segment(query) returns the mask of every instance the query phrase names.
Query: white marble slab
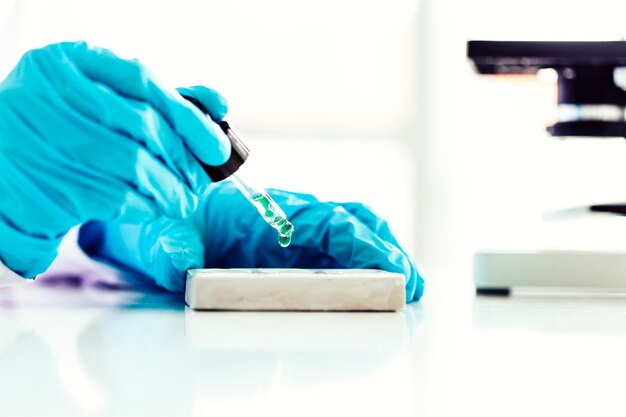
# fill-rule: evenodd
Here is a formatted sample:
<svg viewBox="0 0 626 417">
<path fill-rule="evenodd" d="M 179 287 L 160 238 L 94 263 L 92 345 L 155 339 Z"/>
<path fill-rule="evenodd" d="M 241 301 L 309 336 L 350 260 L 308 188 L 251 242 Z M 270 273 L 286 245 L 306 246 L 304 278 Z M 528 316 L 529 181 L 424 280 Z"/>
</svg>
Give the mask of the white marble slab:
<svg viewBox="0 0 626 417">
<path fill-rule="evenodd" d="M 196 269 L 187 271 L 186 302 L 194 310 L 272 310 L 295 311 L 396 311 L 402 309 L 405 304 L 404 275 L 377 270 L 358 269 L 328 270 L 286 269 Z"/>
</svg>

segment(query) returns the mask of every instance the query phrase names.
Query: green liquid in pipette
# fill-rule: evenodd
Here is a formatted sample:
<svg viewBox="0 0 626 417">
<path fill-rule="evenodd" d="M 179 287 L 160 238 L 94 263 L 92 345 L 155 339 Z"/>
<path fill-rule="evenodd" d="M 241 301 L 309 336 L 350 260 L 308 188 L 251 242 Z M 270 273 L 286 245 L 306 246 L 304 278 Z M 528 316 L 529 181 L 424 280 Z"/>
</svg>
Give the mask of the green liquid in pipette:
<svg viewBox="0 0 626 417">
<path fill-rule="evenodd" d="M 281 247 L 285 247 L 289 246 L 294 231 L 294 227 L 288 220 L 268 194 L 260 193 L 250 197 L 250 201 L 261 215 L 266 223 L 278 231 L 278 242 Z"/>
</svg>

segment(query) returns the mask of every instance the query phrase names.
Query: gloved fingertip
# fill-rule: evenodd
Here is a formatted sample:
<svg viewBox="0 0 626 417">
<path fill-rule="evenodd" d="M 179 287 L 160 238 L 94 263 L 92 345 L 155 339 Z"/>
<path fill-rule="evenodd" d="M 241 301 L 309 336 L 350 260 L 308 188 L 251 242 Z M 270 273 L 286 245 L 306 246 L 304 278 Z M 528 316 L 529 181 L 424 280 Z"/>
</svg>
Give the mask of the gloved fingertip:
<svg viewBox="0 0 626 417">
<path fill-rule="evenodd" d="M 202 86 L 194 86 L 190 87 L 184 87 L 176 89 L 182 95 L 191 97 L 199 101 L 205 108 L 208 112 L 212 120 L 219 122 L 224 118 L 228 111 L 228 104 L 226 98 L 216 90 Z"/>
<path fill-rule="evenodd" d="M 198 130 L 199 124 L 195 121 L 189 120 L 186 126 L 188 130 L 184 135 L 187 144 L 196 157 L 206 164 L 214 166 L 219 166 L 226 162 L 230 157 L 231 147 L 230 141 L 216 122 L 221 121 L 227 112 L 227 108 L 226 99 L 216 91 L 202 86 L 194 86 L 196 87 L 178 88 L 177 90 L 183 97 L 191 97 L 200 103 L 187 103 L 187 107 L 192 109 L 192 112 L 187 115 L 195 114 L 200 122 L 204 129 Z M 200 117 L 203 113 L 205 113 L 204 117 Z M 207 112 L 209 117 L 205 117 Z"/>
<path fill-rule="evenodd" d="M 180 293 L 184 292 L 185 287 L 186 273 L 188 269 L 193 268 L 201 267 L 201 262 L 194 258 L 185 257 L 183 253 L 178 256 L 170 256 L 169 261 L 163 268 L 164 274 L 164 278 L 161 282 L 163 287 L 171 291 Z"/>
<path fill-rule="evenodd" d="M 200 146 L 192 146 L 192 150 L 196 156 L 199 159 L 206 164 L 214 166 L 218 166 L 223 164 L 230 158 L 231 148 L 230 141 L 218 125 L 210 120 L 206 119 L 205 124 L 209 137 L 208 139 L 204 134 L 204 143 Z"/>
<path fill-rule="evenodd" d="M 231 151 L 231 145 L 230 141 L 226 135 L 218 125 L 214 123 L 214 127 L 218 141 L 218 154 L 214 156 L 216 157 L 215 165 L 220 165 L 228 161 L 230 157 Z"/>
<path fill-rule="evenodd" d="M 418 273 L 413 277 L 413 281 L 410 290 L 407 285 L 407 303 L 419 301 L 423 295 L 424 289 L 424 281 Z"/>
<path fill-rule="evenodd" d="M 392 246 L 395 252 L 397 250 L 399 256 L 395 257 L 395 261 L 392 262 L 389 270 L 402 273 L 405 277 L 405 290 L 406 296 L 405 298 L 407 303 L 418 300 L 422 296 L 424 287 L 424 282 L 410 258 L 399 249 Z"/>
</svg>

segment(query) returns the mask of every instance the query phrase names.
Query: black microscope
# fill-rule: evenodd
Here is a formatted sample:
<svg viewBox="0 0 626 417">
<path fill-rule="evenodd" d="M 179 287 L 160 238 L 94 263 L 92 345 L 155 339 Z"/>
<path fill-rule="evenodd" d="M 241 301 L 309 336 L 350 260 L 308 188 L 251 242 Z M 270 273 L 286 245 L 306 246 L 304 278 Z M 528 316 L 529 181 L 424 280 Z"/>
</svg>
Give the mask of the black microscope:
<svg viewBox="0 0 626 417">
<path fill-rule="evenodd" d="M 615 82 L 616 69 L 626 67 L 626 41 L 580 42 L 546 42 L 473 40 L 468 42 L 467 54 L 477 73 L 493 75 L 534 74 L 543 69 L 553 69 L 558 75 L 557 121 L 554 125 L 547 127 L 547 131 L 554 137 L 584 137 L 605 138 L 626 137 L 626 91 Z M 474 255 L 474 277 L 477 293 L 488 295 L 508 295 L 514 287 L 543 287 L 626 290 L 626 253 L 622 251 L 551 251 L 481 251 Z M 589 205 L 588 211 L 626 215 L 626 203 Z"/>
</svg>

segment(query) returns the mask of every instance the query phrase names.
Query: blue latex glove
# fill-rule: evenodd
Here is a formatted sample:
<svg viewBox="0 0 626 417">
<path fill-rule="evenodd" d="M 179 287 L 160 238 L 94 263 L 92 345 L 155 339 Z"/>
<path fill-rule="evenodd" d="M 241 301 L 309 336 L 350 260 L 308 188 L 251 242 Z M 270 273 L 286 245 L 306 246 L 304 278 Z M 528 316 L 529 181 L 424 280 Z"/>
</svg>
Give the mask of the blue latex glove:
<svg viewBox="0 0 626 417">
<path fill-rule="evenodd" d="M 190 268 L 376 268 L 402 273 L 406 276 L 406 296 L 408 301 L 419 300 L 423 291 L 423 281 L 407 255 L 400 247 L 390 231 L 387 224 L 362 204 L 321 202 L 311 195 L 269 189 L 271 196 L 285 212 L 295 229 L 291 245 L 284 249 L 278 245 L 276 231 L 268 226 L 233 184 L 227 180 L 213 185 L 200 197 L 199 208 L 190 219 L 182 220 L 160 219 L 155 222 L 136 225 L 111 222 L 90 222 L 81 228 L 79 243 L 87 254 L 137 272 L 161 286 L 172 291 L 183 292 L 185 282 L 185 271 Z"/>
<path fill-rule="evenodd" d="M 269 189 L 271 196 L 285 212 L 295 229 L 291 245 L 285 249 L 278 246 L 276 231 L 268 226 L 234 185 L 227 180 L 213 185 L 199 197 L 199 208 L 191 218 L 179 221 L 163 218 L 143 224 L 126 224 L 119 222 L 91 222 L 81 227 L 79 244 L 87 254 L 123 268 L 129 268 L 150 281 L 172 291 L 180 292 L 184 290 L 186 270 L 190 268 L 376 268 L 402 273 L 406 276 L 406 298 L 409 302 L 421 298 L 424 283 L 410 259 L 397 242 L 386 223 L 362 204 L 321 202 L 311 195 Z M 179 90 L 182 94 L 196 98 L 204 104 L 214 120 L 221 120 L 227 111 L 225 102 L 216 102 L 199 87 Z"/>
<path fill-rule="evenodd" d="M 128 221 L 147 221 L 160 217 L 183 218 L 192 214 L 197 206 L 197 195 L 203 192 L 210 181 L 195 157 L 210 165 L 221 165 L 230 155 L 230 144 L 218 126 L 172 89 L 165 87 L 137 61 L 120 59 L 108 50 L 89 47 L 85 42 L 56 44 L 26 53 L 0 87 L 0 258 L 8 267 L 26 277 L 32 277 L 44 271 L 55 257 L 58 243 L 71 227 L 93 219 L 106 221 L 121 217 Z M 224 100 L 220 95 L 209 89 L 196 89 L 210 109 Z"/>
</svg>

